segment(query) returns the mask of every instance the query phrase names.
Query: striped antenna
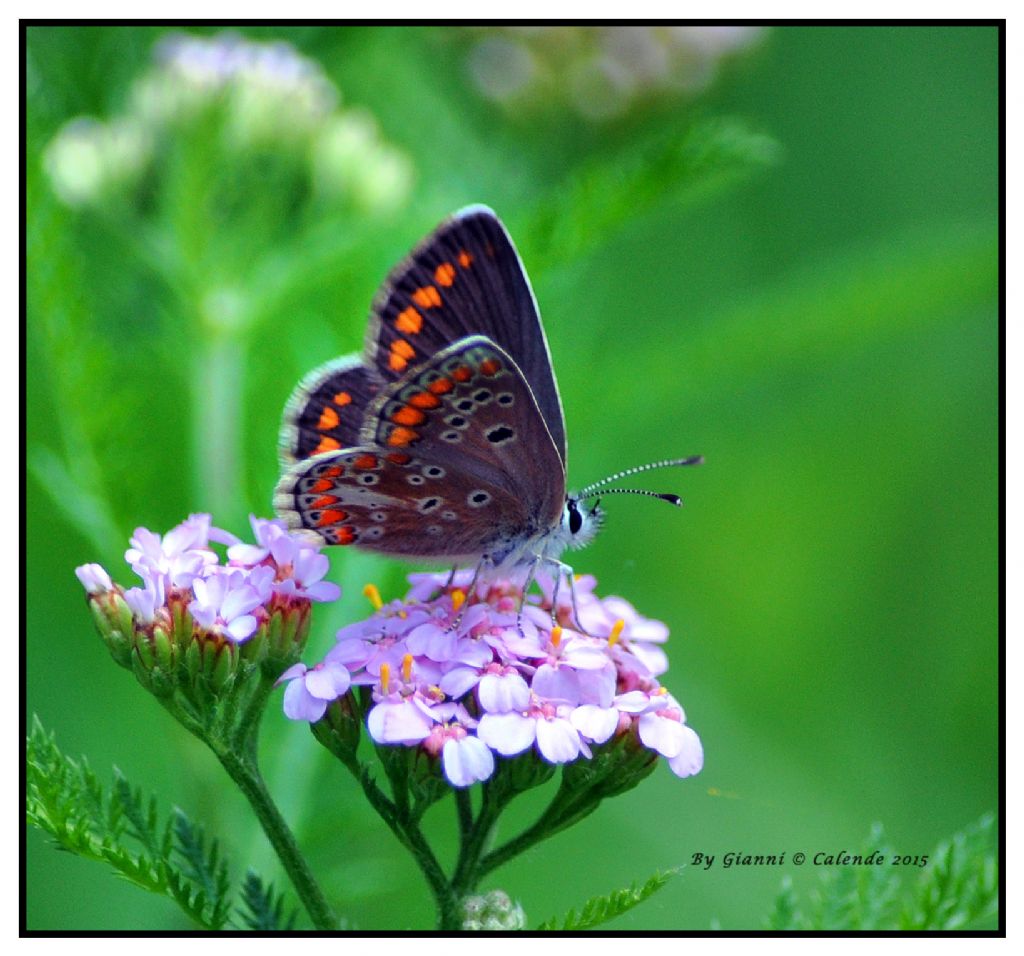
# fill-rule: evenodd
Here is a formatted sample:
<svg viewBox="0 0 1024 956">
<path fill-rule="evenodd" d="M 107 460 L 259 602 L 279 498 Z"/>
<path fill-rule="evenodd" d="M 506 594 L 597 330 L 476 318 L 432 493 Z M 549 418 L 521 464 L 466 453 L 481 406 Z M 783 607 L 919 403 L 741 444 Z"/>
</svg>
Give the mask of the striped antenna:
<svg viewBox="0 0 1024 956">
<path fill-rule="evenodd" d="M 678 495 L 665 493 L 657 493 L 652 491 L 639 489 L 631 489 L 614 488 L 590 493 L 586 495 L 580 495 L 576 497 L 577 502 L 589 497 L 601 497 L 612 494 L 633 494 L 651 497 L 667 501 L 676 506 L 681 506 L 682 500 Z"/>
<path fill-rule="evenodd" d="M 685 458 L 663 460 L 630 468 L 593 483 L 581 490 L 577 496 L 578 500 L 591 496 L 594 491 L 606 485 L 632 475 L 666 467 L 679 467 L 703 464 L 703 456 L 698 455 Z"/>
</svg>

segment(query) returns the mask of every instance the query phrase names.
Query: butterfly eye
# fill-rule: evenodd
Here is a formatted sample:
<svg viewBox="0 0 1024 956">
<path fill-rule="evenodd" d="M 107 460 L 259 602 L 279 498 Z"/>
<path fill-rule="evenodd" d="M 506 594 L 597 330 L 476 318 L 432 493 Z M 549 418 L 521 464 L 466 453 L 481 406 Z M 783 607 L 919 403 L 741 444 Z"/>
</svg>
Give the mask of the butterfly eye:
<svg viewBox="0 0 1024 956">
<path fill-rule="evenodd" d="M 574 535 L 578 533 L 582 527 L 583 523 L 583 518 L 578 509 L 575 501 L 570 500 L 568 504 L 569 514 L 569 531 Z"/>
</svg>

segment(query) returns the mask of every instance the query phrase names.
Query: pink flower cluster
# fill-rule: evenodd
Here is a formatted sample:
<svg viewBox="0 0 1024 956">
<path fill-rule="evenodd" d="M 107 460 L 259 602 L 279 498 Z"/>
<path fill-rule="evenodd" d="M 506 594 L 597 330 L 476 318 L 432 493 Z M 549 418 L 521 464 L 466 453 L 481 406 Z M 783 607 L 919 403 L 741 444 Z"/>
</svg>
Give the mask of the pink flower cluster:
<svg viewBox="0 0 1024 956">
<path fill-rule="evenodd" d="M 122 593 L 137 626 L 151 625 L 173 594 L 187 601 L 187 610 L 200 629 L 236 644 L 247 641 L 256 632 L 272 601 L 284 602 L 289 600 L 334 601 L 341 593 L 337 585 L 322 580 L 328 569 L 328 561 L 311 542 L 290 534 L 282 521 L 250 518 L 256 545 L 246 544 L 230 533 L 211 525 L 210 514 L 195 514 L 162 536 L 142 527 L 136 529 L 124 558 L 142 581 L 142 586 L 127 589 Z M 106 571 L 95 563 L 76 568 L 76 574 L 89 594 L 100 594 L 116 589 Z M 226 546 L 227 561 L 224 565 L 210 543 Z"/>
<path fill-rule="evenodd" d="M 496 755 L 508 757 L 534 749 L 549 763 L 560 764 L 592 756 L 591 745 L 600 745 L 621 734 L 634 733 L 640 744 L 666 757 L 671 770 L 682 778 L 698 773 L 704 756 L 698 735 L 686 725 L 682 707 L 656 679 L 668 669 L 662 645 L 669 635 L 665 624 L 641 617 L 629 603 L 617 597 L 598 598 L 592 576 L 577 579 L 578 622 L 567 595 L 561 595 L 552 621 L 552 581 L 540 580 L 542 596 L 522 602 L 522 586 L 502 578 L 478 582 L 473 594 L 466 596 L 471 574 L 461 571 L 450 584 L 448 574 L 411 574 L 412 588 L 405 600 L 382 605 L 372 585 L 366 590 L 379 609 L 367 620 L 342 628 L 324 660 L 310 668 L 300 662 L 285 672 L 284 711 L 290 718 L 315 722 L 323 717 L 330 702 L 359 685 L 370 686 L 373 704 L 366 715 L 369 734 L 379 744 L 416 746 L 440 757 L 444 775 L 453 786 L 464 787 L 492 776 Z"/>
</svg>

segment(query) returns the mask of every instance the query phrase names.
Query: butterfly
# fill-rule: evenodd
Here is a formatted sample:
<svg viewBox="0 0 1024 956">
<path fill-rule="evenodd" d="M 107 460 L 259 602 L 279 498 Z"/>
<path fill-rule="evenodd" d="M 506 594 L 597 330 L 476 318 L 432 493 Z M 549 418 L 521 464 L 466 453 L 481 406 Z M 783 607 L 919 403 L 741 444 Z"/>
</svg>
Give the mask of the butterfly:
<svg viewBox="0 0 1024 956">
<path fill-rule="evenodd" d="M 493 570 L 528 565 L 530 577 L 541 562 L 567 570 L 559 555 L 589 542 L 601 523 L 600 496 L 621 493 L 648 495 L 679 504 L 678 496 L 605 486 L 626 476 L 659 467 L 698 464 L 700 456 L 661 461 L 625 470 L 570 495 L 566 486 L 567 446 L 563 410 L 539 310 L 521 260 L 505 228 L 491 209 L 475 204 L 446 219 L 391 272 L 375 298 L 362 357 L 342 357 L 314 370 L 299 384 L 286 405 L 280 436 L 280 455 L 284 471 L 273 498 L 276 511 L 292 528 L 305 530 L 328 545 L 354 546 L 391 556 Z"/>
</svg>

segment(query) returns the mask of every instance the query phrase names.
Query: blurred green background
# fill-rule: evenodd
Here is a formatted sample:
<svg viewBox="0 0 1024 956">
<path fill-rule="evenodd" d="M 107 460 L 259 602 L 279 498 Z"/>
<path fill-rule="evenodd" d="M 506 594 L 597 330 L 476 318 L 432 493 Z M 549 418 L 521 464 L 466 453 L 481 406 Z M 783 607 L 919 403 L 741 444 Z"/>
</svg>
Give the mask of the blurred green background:
<svg viewBox="0 0 1024 956">
<path fill-rule="evenodd" d="M 704 453 L 704 468 L 654 476 L 647 486 L 684 495 L 679 513 L 642 499 L 609 499 L 607 528 L 574 565 L 671 627 L 669 686 L 707 751 L 703 774 L 681 782 L 665 769 L 490 879 L 522 902 L 533 923 L 702 853 L 856 849 L 879 820 L 897 851 L 920 854 L 998 803 L 997 481 L 998 477 L 998 36 L 995 27 L 781 28 L 687 51 L 666 80 L 663 38 L 623 37 L 613 67 L 593 69 L 594 37 L 416 28 L 264 28 L 239 31 L 252 42 L 286 42 L 323 69 L 313 77 L 342 95 L 324 114 L 338 125 L 328 146 L 312 145 L 320 113 L 280 130 L 281 111 L 249 104 L 245 129 L 220 110 L 168 121 L 177 93 L 153 56 L 163 29 L 31 27 L 27 32 L 27 713 L 38 713 L 69 755 L 85 754 L 104 780 L 114 765 L 218 834 L 237 869 L 252 864 L 283 885 L 271 853 L 217 763 L 112 662 L 94 632 L 73 567 L 95 560 L 131 584 L 121 554 L 137 524 L 163 531 L 194 511 L 213 510 L 216 524 L 246 534 L 248 512 L 269 516 L 280 410 L 296 381 L 314 365 L 360 346 L 370 299 L 387 270 L 446 213 L 473 201 L 494 206 L 518 243 L 544 315 L 567 415 L 573 486 L 660 456 Z M 412 862 L 305 728 L 285 721 L 276 698 L 266 716 L 262 752 L 270 784 L 336 906 L 360 928 L 430 927 L 430 899 Z M 98 866 L 55 852 L 30 831 L 26 896 L 29 929 L 188 928 L 172 904 L 117 881 Z M 816 880 L 812 867 L 685 871 L 650 901 L 611 925 L 618 929 L 757 929 L 786 873 L 804 890 Z M 369 610 L 359 588 L 373 579 L 388 599 L 401 593 L 404 568 L 361 555 L 332 555 L 332 575 L 347 591 L 339 606 L 317 610 L 307 660 L 318 659 L 340 624 Z M 87 115 L 109 124 L 147 110 L 164 124 L 149 145 L 66 122 Z M 454 847 L 448 803 L 428 816 L 441 847 Z M 534 793 L 504 823 L 527 822 L 543 803 Z"/>
</svg>

